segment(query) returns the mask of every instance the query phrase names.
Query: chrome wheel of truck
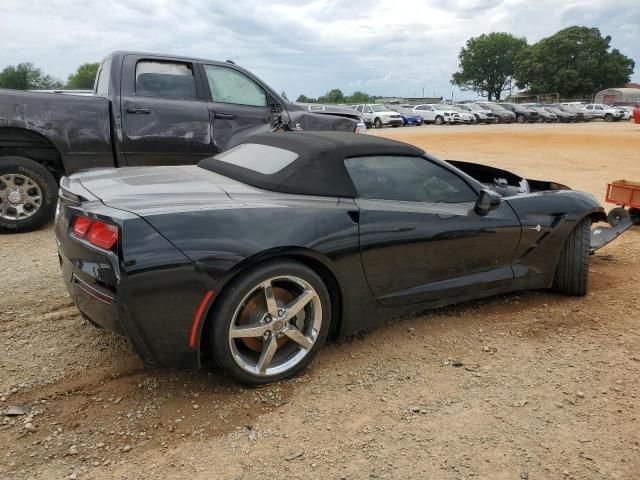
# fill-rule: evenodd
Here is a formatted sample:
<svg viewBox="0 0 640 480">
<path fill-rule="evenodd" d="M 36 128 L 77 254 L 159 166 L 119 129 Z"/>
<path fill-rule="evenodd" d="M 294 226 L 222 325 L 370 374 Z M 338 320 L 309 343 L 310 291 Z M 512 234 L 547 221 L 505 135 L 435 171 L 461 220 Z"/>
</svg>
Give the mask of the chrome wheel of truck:
<svg viewBox="0 0 640 480">
<path fill-rule="evenodd" d="M 57 184 L 52 174 L 44 167 L 35 161 L 21 157 L 6 156 L 0 158 L 0 233 L 19 232 L 31 230 L 41 227 L 52 218 L 57 198 Z"/>
</svg>

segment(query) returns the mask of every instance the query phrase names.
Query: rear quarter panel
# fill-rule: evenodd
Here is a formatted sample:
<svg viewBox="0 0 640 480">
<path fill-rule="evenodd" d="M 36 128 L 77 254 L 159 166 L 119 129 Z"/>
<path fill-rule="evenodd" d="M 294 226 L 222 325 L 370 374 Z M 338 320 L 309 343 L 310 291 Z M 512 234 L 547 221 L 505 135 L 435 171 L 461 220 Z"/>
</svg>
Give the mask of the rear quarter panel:
<svg viewBox="0 0 640 480">
<path fill-rule="evenodd" d="M 28 130 L 39 134 L 51 141 L 61 156 L 67 175 L 86 168 L 115 166 L 112 150 L 110 120 L 110 101 L 102 97 L 67 95 L 63 94 L 26 92 L 11 90 L 0 90 L 0 128 L 7 127 Z"/>
</svg>

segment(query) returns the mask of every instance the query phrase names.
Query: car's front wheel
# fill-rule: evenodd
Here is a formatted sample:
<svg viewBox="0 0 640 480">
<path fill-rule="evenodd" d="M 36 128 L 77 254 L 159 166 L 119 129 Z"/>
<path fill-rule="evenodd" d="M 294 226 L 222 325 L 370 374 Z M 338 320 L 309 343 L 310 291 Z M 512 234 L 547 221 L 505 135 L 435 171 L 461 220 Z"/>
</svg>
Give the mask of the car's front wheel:
<svg viewBox="0 0 640 480">
<path fill-rule="evenodd" d="M 563 294 L 578 296 L 583 296 L 587 293 L 589 269 L 590 246 L 591 222 L 591 218 L 586 218 L 579 222 L 569 235 L 561 252 L 557 266 L 553 285 L 553 289 Z"/>
<path fill-rule="evenodd" d="M 253 386 L 263 385 L 294 376 L 308 365 L 326 340 L 331 320 L 331 303 L 328 291 L 322 279 L 312 270 L 300 263 L 288 260 L 277 260 L 264 263 L 248 271 L 233 281 L 222 293 L 213 312 L 210 342 L 212 354 L 217 365 L 239 382 Z"/>
<path fill-rule="evenodd" d="M 374 127 L 379 129 L 380 128 L 384 127 L 383 126 L 382 120 L 380 118 L 376 118 L 374 121 Z"/>
<path fill-rule="evenodd" d="M 444 118 L 441 116 L 437 116 L 435 119 L 435 124 L 438 125 L 442 125 L 444 122 Z"/>
<path fill-rule="evenodd" d="M 608 122 L 612 122 L 614 119 L 613 115 L 609 113 L 606 113 L 604 117 L 604 121 Z"/>
<path fill-rule="evenodd" d="M 526 116 L 523 114 L 518 114 L 516 117 L 516 121 L 521 124 L 525 123 L 527 120 Z"/>
<path fill-rule="evenodd" d="M 57 200 L 58 187 L 55 179 L 51 172 L 37 162 L 27 158 L 15 156 L 2 156 L 0 160 L 0 233 L 7 233 L 22 232 L 36 229 L 46 224 L 53 216 Z"/>
</svg>

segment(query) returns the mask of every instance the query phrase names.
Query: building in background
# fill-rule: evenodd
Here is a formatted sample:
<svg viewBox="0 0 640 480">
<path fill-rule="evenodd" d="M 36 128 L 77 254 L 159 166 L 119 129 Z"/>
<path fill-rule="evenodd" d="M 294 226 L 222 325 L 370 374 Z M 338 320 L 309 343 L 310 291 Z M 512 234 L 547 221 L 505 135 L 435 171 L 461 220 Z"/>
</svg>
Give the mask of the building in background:
<svg viewBox="0 0 640 480">
<path fill-rule="evenodd" d="M 595 95 L 594 103 L 625 105 L 634 105 L 640 102 L 640 88 L 609 88 L 611 89 L 606 89 L 599 92 Z"/>
</svg>

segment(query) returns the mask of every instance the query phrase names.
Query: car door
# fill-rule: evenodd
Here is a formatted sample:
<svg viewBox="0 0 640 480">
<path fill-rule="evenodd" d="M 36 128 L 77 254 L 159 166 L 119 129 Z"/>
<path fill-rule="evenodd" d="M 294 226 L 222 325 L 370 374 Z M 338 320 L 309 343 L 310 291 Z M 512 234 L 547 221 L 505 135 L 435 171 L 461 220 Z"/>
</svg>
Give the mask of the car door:
<svg viewBox="0 0 640 480">
<path fill-rule="evenodd" d="M 284 106 L 274 103 L 268 92 L 255 80 L 243 72 L 230 65 L 224 65 L 204 64 L 203 67 L 208 89 L 208 104 L 210 120 L 213 126 L 213 137 L 216 147 L 222 151 L 237 145 L 253 134 L 268 132 L 271 126 L 272 104 L 274 111 L 282 111 Z"/>
<path fill-rule="evenodd" d="M 143 58 L 139 56 L 129 55 L 124 58 L 123 71 L 131 74 L 122 78 L 121 86 L 120 109 L 122 123 L 122 148 L 127 164 L 131 166 L 192 164 L 215 153 L 210 131 L 209 113 L 201 86 L 196 77 L 193 64 L 189 62 L 171 61 L 160 58 Z"/>
<path fill-rule="evenodd" d="M 474 207 L 478 194 L 461 176 L 441 164 L 424 157 L 393 157 L 378 156 L 346 159 L 346 165 L 360 197 L 355 200 L 359 210 L 359 224 L 361 257 L 370 289 L 383 306 L 398 306 L 468 295 L 479 289 L 488 290 L 492 293 L 507 289 L 513 279 L 512 260 L 521 235 L 520 223 L 512 209 L 505 203 L 485 216 L 475 213 Z"/>
<path fill-rule="evenodd" d="M 419 113 L 423 117 L 424 121 L 431 122 L 435 121 L 436 114 L 435 110 L 432 106 L 428 105 L 422 105 L 415 107 L 415 111 Z"/>
</svg>

